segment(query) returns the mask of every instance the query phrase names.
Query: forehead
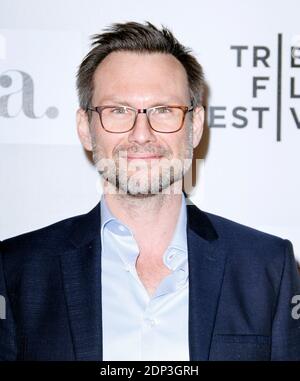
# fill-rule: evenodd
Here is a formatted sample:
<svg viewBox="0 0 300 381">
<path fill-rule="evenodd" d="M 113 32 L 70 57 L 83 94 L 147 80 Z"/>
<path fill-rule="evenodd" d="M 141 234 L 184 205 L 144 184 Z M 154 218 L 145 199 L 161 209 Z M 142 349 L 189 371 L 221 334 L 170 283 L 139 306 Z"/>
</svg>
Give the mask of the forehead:
<svg viewBox="0 0 300 381">
<path fill-rule="evenodd" d="M 94 99 L 98 100 L 104 97 L 123 97 L 141 100 L 143 97 L 145 101 L 160 97 L 178 97 L 184 99 L 189 97 L 188 80 L 186 71 L 182 64 L 171 54 L 155 53 L 143 53 L 125 52 L 111 52 L 98 66 L 95 72 L 93 80 L 94 82 Z"/>
</svg>

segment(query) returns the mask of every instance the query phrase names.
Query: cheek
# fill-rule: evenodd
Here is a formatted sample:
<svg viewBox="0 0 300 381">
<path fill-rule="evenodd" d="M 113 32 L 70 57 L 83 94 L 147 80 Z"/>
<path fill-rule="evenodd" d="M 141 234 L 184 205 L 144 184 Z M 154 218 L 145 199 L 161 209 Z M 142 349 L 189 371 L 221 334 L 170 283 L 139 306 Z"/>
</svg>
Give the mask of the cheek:
<svg viewBox="0 0 300 381">
<path fill-rule="evenodd" d="M 168 150 L 172 153 L 172 157 L 180 157 L 185 154 L 183 153 L 185 152 L 188 145 L 187 143 L 188 141 L 188 137 L 186 131 L 182 130 L 178 132 L 177 133 L 171 134 L 166 138 L 161 140 L 163 146 L 167 147 Z"/>
<path fill-rule="evenodd" d="M 176 142 L 177 151 L 180 153 L 184 153 L 189 147 L 190 133 L 188 128 L 184 128 L 177 137 Z"/>
<path fill-rule="evenodd" d="M 112 158 L 112 154 L 114 149 L 118 143 L 116 138 L 112 135 L 108 135 L 107 133 L 99 132 L 96 131 L 93 137 L 94 144 L 94 148 L 96 152 L 101 154 L 102 157 L 107 158 Z"/>
</svg>

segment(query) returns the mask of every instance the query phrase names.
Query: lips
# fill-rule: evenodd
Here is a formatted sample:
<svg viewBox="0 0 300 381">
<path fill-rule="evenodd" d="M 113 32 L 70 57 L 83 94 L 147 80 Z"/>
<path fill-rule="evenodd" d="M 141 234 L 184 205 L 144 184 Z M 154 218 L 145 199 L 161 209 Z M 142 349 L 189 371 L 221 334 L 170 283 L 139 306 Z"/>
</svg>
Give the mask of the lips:
<svg viewBox="0 0 300 381">
<path fill-rule="evenodd" d="M 147 160 L 150 159 L 158 159 L 162 157 L 161 155 L 128 155 L 127 158 L 128 160 L 139 159 Z"/>
</svg>

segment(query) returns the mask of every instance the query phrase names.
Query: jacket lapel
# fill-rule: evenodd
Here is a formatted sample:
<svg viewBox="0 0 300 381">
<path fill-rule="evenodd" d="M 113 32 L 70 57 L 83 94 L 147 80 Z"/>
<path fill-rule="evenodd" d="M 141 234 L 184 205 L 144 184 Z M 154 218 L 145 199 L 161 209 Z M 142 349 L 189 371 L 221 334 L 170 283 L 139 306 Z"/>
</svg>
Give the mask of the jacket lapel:
<svg viewBox="0 0 300 381">
<path fill-rule="evenodd" d="M 100 203 L 92 211 L 85 215 L 76 218 L 73 223 L 71 237 L 71 242 L 74 248 L 61 257 L 61 265 L 64 288 L 76 360 L 92 360 L 97 361 L 102 360 L 102 324 L 101 301 L 101 249 L 100 226 Z"/>
<path fill-rule="evenodd" d="M 219 299 L 222 283 L 225 264 L 225 251 L 220 246 L 218 236 L 213 226 L 205 213 L 200 210 L 194 205 L 187 205 L 187 211 L 188 215 L 187 234 L 189 269 L 189 338 L 190 360 L 208 360 L 210 348 Z"/>
</svg>

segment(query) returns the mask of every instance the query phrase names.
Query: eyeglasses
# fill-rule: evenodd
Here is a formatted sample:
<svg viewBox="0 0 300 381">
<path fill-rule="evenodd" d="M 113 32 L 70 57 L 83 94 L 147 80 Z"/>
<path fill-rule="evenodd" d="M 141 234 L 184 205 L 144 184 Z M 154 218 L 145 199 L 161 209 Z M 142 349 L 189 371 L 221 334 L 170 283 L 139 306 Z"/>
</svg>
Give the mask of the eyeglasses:
<svg viewBox="0 0 300 381">
<path fill-rule="evenodd" d="M 124 133 L 133 129 L 138 115 L 140 113 L 146 114 L 148 122 L 152 130 L 161 133 L 173 133 L 179 131 L 183 126 L 186 114 L 194 109 L 193 107 L 173 105 L 169 106 L 160 106 L 142 109 L 137 109 L 125 106 L 108 106 L 88 107 L 86 111 L 90 110 L 98 113 L 100 120 L 100 122 L 105 131 L 113 133 Z"/>
</svg>

